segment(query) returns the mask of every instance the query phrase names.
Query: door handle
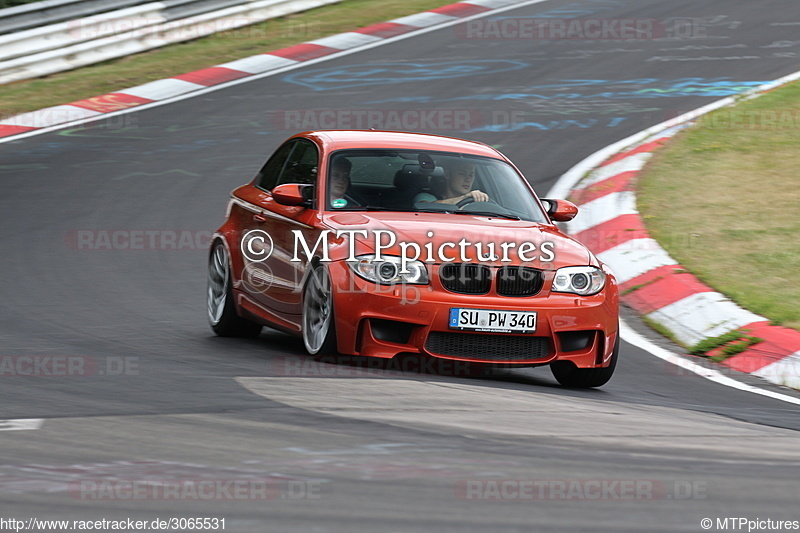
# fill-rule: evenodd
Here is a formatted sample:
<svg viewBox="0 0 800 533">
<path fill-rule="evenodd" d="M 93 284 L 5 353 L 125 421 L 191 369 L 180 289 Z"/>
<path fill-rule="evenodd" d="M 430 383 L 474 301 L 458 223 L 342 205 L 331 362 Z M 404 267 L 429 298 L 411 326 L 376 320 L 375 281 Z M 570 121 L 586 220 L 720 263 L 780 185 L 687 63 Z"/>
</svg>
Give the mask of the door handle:
<svg viewBox="0 0 800 533">
<path fill-rule="evenodd" d="M 255 214 L 253 217 L 254 222 L 263 223 L 267 221 L 267 218 L 262 214 Z"/>
</svg>

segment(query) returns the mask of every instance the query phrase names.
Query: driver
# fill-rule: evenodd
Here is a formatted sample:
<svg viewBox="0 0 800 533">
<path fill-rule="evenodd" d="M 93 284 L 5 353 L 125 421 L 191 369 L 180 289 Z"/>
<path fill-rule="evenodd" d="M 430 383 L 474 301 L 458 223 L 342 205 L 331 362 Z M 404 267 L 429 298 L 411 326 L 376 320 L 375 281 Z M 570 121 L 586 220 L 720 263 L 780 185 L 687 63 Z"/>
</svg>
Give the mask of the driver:
<svg viewBox="0 0 800 533">
<path fill-rule="evenodd" d="M 475 179 L 475 165 L 465 160 L 460 160 L 455 162 L 444 165 L 445 187 L 444 191 L 441 195 L 437 196 L 431 193 L 423 192 L 415 196 L 414 203 L 421 202 L 431 202 L 455 205 L 464 200 L 470 198 L 476 202 L 482 202 L 489 201 L 489 196 L 485 193 L 479 190 L 472 190 L 473 183 Z"/>
</svg>

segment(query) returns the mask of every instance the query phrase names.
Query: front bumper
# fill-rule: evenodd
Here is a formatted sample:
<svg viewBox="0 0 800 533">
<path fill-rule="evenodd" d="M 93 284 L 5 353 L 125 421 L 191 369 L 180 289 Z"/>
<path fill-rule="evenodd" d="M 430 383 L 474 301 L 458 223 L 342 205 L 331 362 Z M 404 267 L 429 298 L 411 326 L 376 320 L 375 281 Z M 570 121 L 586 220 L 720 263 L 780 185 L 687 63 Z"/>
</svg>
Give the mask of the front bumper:
<svg viewBox="0 0 800 533">
<path fill-rule="evenodd" d="M 435 266 L 430 285 L 381 286 L 365 280 L 354 274 L 345 262 L 333 262 L 328 264 L 334 285 L 334 312 L 339 352 L 343 354 L 390 358 L 401 353 L 414 353 L 452 360 L 504 365 L 526 366 L 545 365 L 557 361 L 572 361 L 579 369 L 608 366 L 618 333 L 618 295 L 614 278 L 609 271 L 607 284 L 602 292 L 589 297 L 549 292 L 554 272 L 548 272 L 542 289 L 537 295 L 529 297 L 500 296 L 492 291 L 483 295 L 466 295 L 448 291 L 439 283 Z M 451 329 L 449 325 L 450 311 L 452 307 L 517 311 L 537 311 L 537 330 L 531 334 L 465 332 Z"/>
</svg>

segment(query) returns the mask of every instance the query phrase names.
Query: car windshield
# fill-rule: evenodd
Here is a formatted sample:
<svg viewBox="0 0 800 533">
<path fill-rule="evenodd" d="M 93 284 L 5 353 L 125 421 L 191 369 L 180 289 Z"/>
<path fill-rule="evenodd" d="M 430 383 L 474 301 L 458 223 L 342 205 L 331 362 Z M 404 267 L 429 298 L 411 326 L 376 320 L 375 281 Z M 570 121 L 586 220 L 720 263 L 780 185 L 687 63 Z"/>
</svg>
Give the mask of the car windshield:
<svg viewBox="0 0 800 533">
<path fill-rule="evenodd" d="M 502 160 L 449 152 L 376 150 L 341 150 L 333 153 L 329 159 L 326 199 L 328 209 L 338 211 L 412 211 L 463 214 L 471 213 L 544 223 L 548 220 L 524 180 L 512 166 Z"/>
</svg>

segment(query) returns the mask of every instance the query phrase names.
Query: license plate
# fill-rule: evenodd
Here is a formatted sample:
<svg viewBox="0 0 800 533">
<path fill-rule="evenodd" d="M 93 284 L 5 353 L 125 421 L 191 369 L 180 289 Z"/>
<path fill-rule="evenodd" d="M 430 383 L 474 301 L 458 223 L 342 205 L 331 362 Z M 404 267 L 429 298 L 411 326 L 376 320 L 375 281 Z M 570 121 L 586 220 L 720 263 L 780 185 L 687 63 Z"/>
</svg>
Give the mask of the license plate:
<svg viewBox="0 0 800 533">
<path fill-rule="evenodd" d="M 451 308 L 449 324 L 451 329 L 487 332 L 520 333 L 534 333 L 536 329 L 537 312 L 531 311 L 510 311 L 462 308 Z"/>
</svg>

